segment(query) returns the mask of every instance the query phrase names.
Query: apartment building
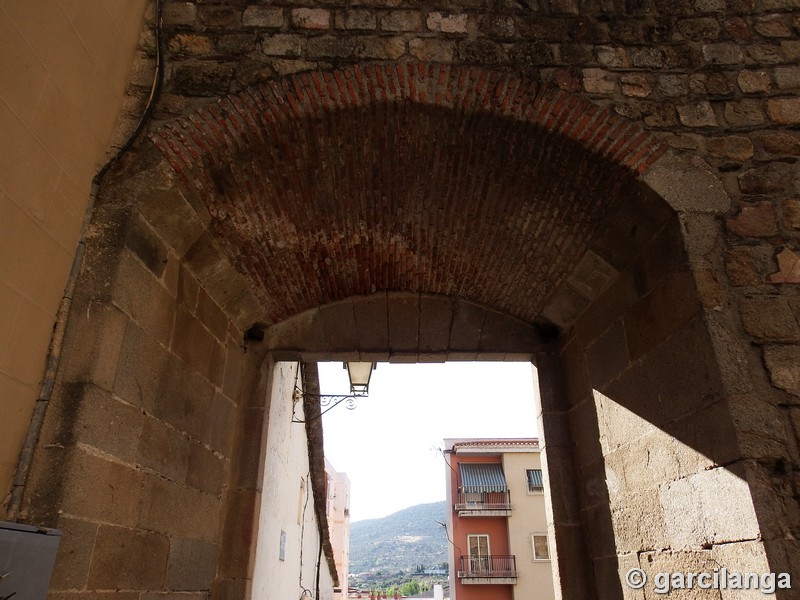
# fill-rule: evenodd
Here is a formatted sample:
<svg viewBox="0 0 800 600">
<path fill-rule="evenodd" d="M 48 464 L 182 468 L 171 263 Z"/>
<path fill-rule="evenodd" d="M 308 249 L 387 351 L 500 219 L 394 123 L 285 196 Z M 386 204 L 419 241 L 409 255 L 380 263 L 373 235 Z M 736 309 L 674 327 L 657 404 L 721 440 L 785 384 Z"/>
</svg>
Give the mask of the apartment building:
<svg viewBox="0 0 800 600">
<path fill-rule="evenodd" d="M 340 585 L 334 588 L 333 600 L 340 600 L 347 597 L 349 572 L 350 504 L 350 480 L 346 474 L 336 470 L 326 458 L 325 463 L 327 495 L 327 503 L 326 510 L 333 554 Z"/>
<path fill-rule="evenodd" d="M 547 531 L 544 490 L 538 440 L 533 438 L 519 439 L 473 439 L 445 439 L 445 458 L 449 468 L 447 477 L 448 531 L 450 538 L 450 600 L 554 600 L 554 591 Z"/>
</svg>

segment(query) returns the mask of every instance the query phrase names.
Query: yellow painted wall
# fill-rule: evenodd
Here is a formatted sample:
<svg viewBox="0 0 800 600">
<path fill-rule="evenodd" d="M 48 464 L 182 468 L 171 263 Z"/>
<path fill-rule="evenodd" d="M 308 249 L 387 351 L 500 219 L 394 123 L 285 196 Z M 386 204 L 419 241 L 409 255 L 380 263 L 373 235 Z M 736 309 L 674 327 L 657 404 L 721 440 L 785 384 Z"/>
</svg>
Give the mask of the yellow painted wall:
<svg viewBox="0 0 800 600">
<path fill-rule="evenodd" d="M 38 395 L 55 314 L 64 289 L 90 195 L 91 180 L 102 165 L 123 102 L 126 85 L 142 27 L 147 0 L 0 0 L 0 421 L 4 429 L 0 441 L 0 495 L 4 507 L 33 406 Z"/>
<path fill-rule="evenodd" d="M 514 587 L 514 600 L 533 598 L 539 600 L 551 600 L 555 597 L 551 563 L 548 561 L 534 560 L 531 539 L 531 533 L 547 534 L 547 523 L 544 493 L 530 493 L 527 489 L 527 469 L 541 469 L 540 453 L 536 452 L 505 452 L 503 456 L 503 468 L 511 494 L 511 500 L 514 508 L 508 520 L 510 553 L 516 556 L 516 566 L 519 574 L 517 583 Z"/>
</svg>

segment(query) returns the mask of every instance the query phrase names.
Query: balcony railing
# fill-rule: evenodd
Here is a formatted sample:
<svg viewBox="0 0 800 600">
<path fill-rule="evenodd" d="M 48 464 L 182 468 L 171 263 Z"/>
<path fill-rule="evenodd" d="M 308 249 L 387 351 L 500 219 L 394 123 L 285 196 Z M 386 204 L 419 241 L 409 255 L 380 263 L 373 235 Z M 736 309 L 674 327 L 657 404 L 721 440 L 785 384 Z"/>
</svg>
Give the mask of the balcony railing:
<svg viewBox="0 0 800 600">
<path fill-rule="evenodd" d="M 478 557 L 464 556 L 460 557 L 460 563 L 461 567 L 457 574 L 459 578 L 480 578 L 503 579 L 516 578 L 517 574 L 514 555 L 492 555 Z"/>
<path fill-rule="evenodd" d="M 455 511 L 507 511 L 511 510 L 512 506 L 510 502 L 510 492 L 507 490 L 502 492 L 486 491 L 460 491 L 457 495 L 455 507 Z"/>
</svg>

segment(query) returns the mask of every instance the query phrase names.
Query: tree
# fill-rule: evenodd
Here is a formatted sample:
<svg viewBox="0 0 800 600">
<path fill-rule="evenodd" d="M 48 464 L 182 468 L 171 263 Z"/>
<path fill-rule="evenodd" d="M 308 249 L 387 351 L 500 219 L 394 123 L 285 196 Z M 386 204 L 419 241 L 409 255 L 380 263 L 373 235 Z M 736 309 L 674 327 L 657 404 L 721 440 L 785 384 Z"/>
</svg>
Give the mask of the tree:
<svg viewBox="0 0 800 600">
<path fill-rule="evenodd" d="M 400 594 L 407 596 L 412 596 L 420 593 L 420 584 L 415 580 L 411 580 L 413 581 L 408 581 L 402 584 L 400 588 Z"/>
</svg>

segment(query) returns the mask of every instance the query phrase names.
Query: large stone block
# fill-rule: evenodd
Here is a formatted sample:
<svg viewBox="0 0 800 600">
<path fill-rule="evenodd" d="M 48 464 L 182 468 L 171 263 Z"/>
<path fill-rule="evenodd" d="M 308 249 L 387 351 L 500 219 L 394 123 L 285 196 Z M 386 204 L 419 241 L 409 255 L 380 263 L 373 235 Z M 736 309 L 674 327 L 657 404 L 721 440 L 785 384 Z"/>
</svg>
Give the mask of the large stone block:
<svg viewBox="0 0 800 600">
<path fill-rule="evenodd" d="M 260 408 L 246 408 L 241 411 L 240 424 L 241 433 L 238 462 L 237 486 L 250 489 L 260 489 L 262 483 L 259 478 L 260 474 L 261 455 L 263 442 L 262 437 L 265 433 L 265 411 Z"/>
<path fill-rule="evenodd" d="M 190 440 L 186 434 L 171 427 L 159 420 L 149 416 L 144 419 L 138 446 L 137 457 L 138 463 L 176 482 L 183 482 L 186 477 Z"/>
<path fill-rule="evenodd" d="M 177 538 L 170 541 L 169 556 L 166 575 L 165 587 L 170 590 L 185 591 L 205 590 L 209 589 L 216 573 L 216 566 L 218 547 L 212 544 L 192 539 Z"/>
<path fill-rule="evenodd" d="M 664 515 L 659 503 L 659 492 L 657 488 L 637 489 L 629 489 L 627 493 L 612 500 L 612 517 L 617 551 L 624 553 L 635 553 L 647 548 L 664 548 L 668 546 L 665 534 Z M 637 483 L 631 482 L 633 487 Z"/>
<path fill-rule="evenodd" d="M 388 293 L 388 311 L 389 347 L 392 353 L 417 353 L 419 346 L 420 308 L 420 295 L 414 294 Z"/>
<path fill-rule="evenodd" d="M 199 293 L 196 315 L 198 319 L 216 338 L 219 342 L 224 342 L 226 337 L 228 326 L 228 319 L 225 314 L 203 288 L 200 288 Z"/>
<path fill-rule="evenodd" d="M 382 351 L 389 347 L 389 331 L 387 298 L 385 294 L 378 294 L 352 300 L 355 318 L 356 333 L 358 338 L 358 348 L 363 351 L 371 352 Z"/>
<path fill-rule="evenodd" d="M 113 389 L 127 324 L 130 319 L 124 312 L 109 304 L 93 305 L 86 311 L 73 312 L 70 317 L 70 329 L 81 332 L 80 339 L 71 339 L 73 351 L 67 353 L 63 353 L 60 366 L 60 373 L 65 381 L 82 381 L 91 380 L 99 386 L 108 390 Z"/>
<path fill-rule="evenodd" d="M 422 294 L 420 298 L 419 348 L 421 353 L 434 352 L 443 352 L 447 349 L 453 315 L 453 305 L 449 302 L 440 297 Z"/>
<path fill-rule="evenodd" d="M 457 302 L 455 306 L 449 340 L 449 350 L 459 352 L 473 352 L 478 350 L 486 316 L 486 309 L 469 302 Z"/>
<path fill-rule="evenodd" d="M 143 330 L 131 321 L 127 325 L 120 354 L 113 391 L 117 396 L 134 405 L 144 407 L 149 409 L 156 405 L 161 397 L 159 387 L 160 375 L 162 371 L 169 362 L 169 354 L 165 348 Z"/>
<path fill-rule="evenodd" d="M 747 480 L 741 478 L 744 473 L 733 473 L 729 468 L 717 467 L 660 486 L 660 502 L 664 515 L 667 540 L 673 549 L 698 548 L 708 544 L 716 544 L 758 538 L 759 528 Z"/>
<path fill-rule="evenodd" d="M 235 437 L 235 433 L 233 428 L 235 408 L 232 402 L 223 394 L 218 393 L 214 395 L 212 410 L 211 426 L 209 446 L 227 458 L 232 456 L 232 444 Z"/>
<path fill-rule="evenodd" d="M 125 465 L 90 453 L 79 447 L 73 450 L 65 478 L 66 482 L 61 507 L 63 513 L 96 521 L 113 523 L 132 526 L 136 523 L 139 510 L 139 501 L 143 475 L 131 465 Z"/>
<path fill-rule="evenodd" d="M 764 349 L 764 358 L 772 381 L 774 385 L 796 396 L 800 396 L 800 346 L 796 345 L 790 345 L 786 346 L 769 346 Z"/>
<path fill-rule="evenodd" d="M 173 356 L 163 367 L 159 376 L 158 397 L 150 409 L 154 415 L 180 430 L 184 431 L 203 442 L 208 444 L 211 428 L 212 405 L 214 394 L 214 388 L 205 378 Z"/>
<path fill-rule="evenodd" d="M 145 529 L 175 536 L 196 539 L 212 543 L 218 539 L 219 517 L 221 504 L 220 500 L 197 490 L 150 475 L 146 475 L 142 492 L 141 511 L 139 526 Z"/>
<path fill-rule="evenodd" d="M 255 490 L 236 490 L 231 492 L 225 517 L 224 533 L 220 555 L 220 564 L 218 568 L 218 577 L 245 580 L 250 572 L 250 563 L 257 526 L 257 509 L 261 504 L 261 493 Z"/>
<path fill-rule="evenodd" d="M 128 224 L 125 245 L 154 276 L 160 279 L 164 272 L 168 259 L 168 248 L 140 214 L 134 213 Z"/>
<path fill-rule="evenodd" d="M 142 427 L 143 417 L 141 410 L 120 400 L 101 388 L 87 383 L 84 388 L 83 397 L 74 429 L 73 434 L 80 443 L 88 445 L 128 463 L 134 462 L 138 441 Z"/>
<path fill-rule="evenodd" d="M 200 444 L 192 442 L 189 450 L 186 484 L 205 492 L 217 496 L 221 494 L 226 468 L 226 462 L 212 451 Z"/>
<path fill-rule="evenodd" d="M 625 332 L 622 320 L 617 320 L 604 332 L 600 336 L 595 342 L 588 346 L 586 353 L 586 361 L 590 382 L 594 389 L 602 389 L 613 379 L 628 367 L 630 361 Z"/>
<path fill-rule="evenodd" d="M 171 349 L 190 366 L 205 376 L 209 377 L 216 342 L 211 334 L 203 325 L 201 321 L 182 308 L 178 308 L 175 318 L 175 325 L 171 341 Z"/>
<path fill-rule="evenodd" d="M 61 517 L 58 522 L 58 527 L 61 531 L 61 539 L 58 550 L 57 558 L 50 584 L 52 590 L 84 589 L 88 576 L 97 533 L 98 525 L 94 523 L 65 517 Z"/>
<path fill-rule="evenodd" d="M 631 360 L 636 360 L 665 340 L 671 334 L 681 329 L 701 308 L 695 289 L 694 279 L 688 271 L 667 277 L 649 294 L 624 317 L 624 324 Z"/>
<path fill-rule="evenodd" d="M 114 590 L 121 589 L 146 590 L 163 588 L 170 542 L 166 536 L 150 532 L 108 525 L 101 525 L 98 530 L 88 583 L 88 588 L 98 590 L 109 589 Z"/>
<path fill-rule="evenodd" d="M 131 252 L 122 252 L 119 268 L 112 292 L 113 302 L 158 341 L 165 343 L 169 341 L 174 319 L 174 303 L 170 294 L 158 278 L 134 257 Z"/>
<path fill-rule="evenodd" d="M 347 301 L 321 306 L 320 311 L 323 321 L 327 344 L 331 351 L 337 351 L 352 352 L 359 347 L 356 333 L 355 314 L 352 302 Z"/>
</svg>

